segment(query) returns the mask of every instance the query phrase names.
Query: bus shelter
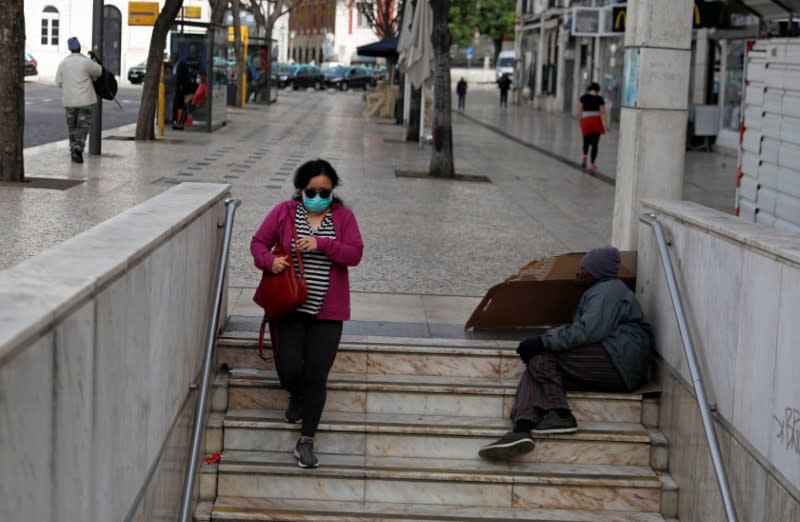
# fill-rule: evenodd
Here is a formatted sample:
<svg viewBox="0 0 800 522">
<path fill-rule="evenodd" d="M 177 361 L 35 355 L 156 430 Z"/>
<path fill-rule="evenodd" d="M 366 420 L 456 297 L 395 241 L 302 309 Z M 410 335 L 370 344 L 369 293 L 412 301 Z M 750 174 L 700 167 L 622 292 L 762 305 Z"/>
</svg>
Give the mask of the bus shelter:
<svg viewBox="0 0 800 522">
<path fill-rule="evenodd" d="M 226 97 L 230 74 L 236 62 L 230 62 L 228 57 L 231 46 L 228 42 L 226 27 L 203 22 L 176 20 L 169 34 L 169 51 L 164 73 L 164 80 L 166 88 L 165 119 L 168 123 L 177 122 L 179 111 L 184 109 L 201 82 L 201 75 L 205 76 L 207 95 L 205 102 L 192 113 L 193 124 L 190 128 L 201 129 L 211 132 L 227 123 L 227 110 Z"/>
</svg>

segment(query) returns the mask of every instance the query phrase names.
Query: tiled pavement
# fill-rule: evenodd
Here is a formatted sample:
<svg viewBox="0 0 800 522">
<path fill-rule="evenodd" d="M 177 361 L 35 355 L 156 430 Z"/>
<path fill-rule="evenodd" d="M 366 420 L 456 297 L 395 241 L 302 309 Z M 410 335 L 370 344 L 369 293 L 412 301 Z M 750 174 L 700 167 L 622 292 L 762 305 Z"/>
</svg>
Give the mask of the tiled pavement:
<svg viewBox="0 0 800 522">
<path fill-rule="evenodd" d="M 229 111 L 229 125 L 212 134 L 197 132 L 171 133 L 159 144 L 105 139 L 101 158 L 89 157 L 85 165 L 70 165 L 63 141 L 26 150 L 27 176 L 84 180 L 68 191 L 1 187 L 0 268 L 8 267 L 92 226 L 184 180 L 230 182 L 233 195 L 244 201 L 236 219 L 229 280 L 233 290 L 232 310 L 235 315 L 257 315 L 242 296 L 257 284 L 260 274 L 253 267 L 248 247 L 250 238 L 271 206 L 292 194 L 291 173 L 305 160 L 320 157 L 331 160 L 343 180 L 339 193 L 356 214 L 365 242 L 365 259 L 351 273 L 355 321 L 413 323 L 418 331 L 442 332 L 463 323 L 486 289 L 511 275 L 524 263 L 541 256 L 589 249 L 609 241 L 614 186 L 584 174 L 550 154 L 544 154 L 519 142 L 532 140 L 546 120 L 563 127 L 570 122 L 530 114 L 538 130 L 526 134 L 511 125 L 509 115 L 516 112 L 515 125 L 523 125 L 525 108 L 509 106 L 507 115 L 498 112 L 486 91 L 484 104 L 479 106 L 480 92 L 471 92 L 466 111 L 483 124 L 454 115 L 455 159 L 458 173 L 487 175 L 492 182 L 482 183 L 395 177 L 395 170 L 426 170 L 431 149 L 400 141 L 405 131 L 390 122 L 370 120 L 364 114 L 360 93 L 282 92 L 278 105 Z M 132 126 L 109 131 L 105 136 L 132 136 Z M 711 163 L 736 159 L 706 154 Z M 515 141 L 502 134 L 517 132 Z M 610 154 L 609 139 L 602 154 Z"/>
</svg>

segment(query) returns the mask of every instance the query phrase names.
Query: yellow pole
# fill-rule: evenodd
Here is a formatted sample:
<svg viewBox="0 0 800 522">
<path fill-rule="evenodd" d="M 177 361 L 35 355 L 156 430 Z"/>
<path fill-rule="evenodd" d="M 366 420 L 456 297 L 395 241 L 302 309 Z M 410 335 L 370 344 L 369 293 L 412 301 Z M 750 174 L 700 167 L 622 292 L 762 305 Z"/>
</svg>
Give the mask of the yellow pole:
<svg viewBox="0 0 800 522">
<path fill-rule="evenodd" d="M 245 62 L 243 78 L 242 87 L 242 107 L 246 106 L 247 100 L 247 89 L 248 75 L 247 68 L 248 46 L 247 28 L 248 27 L 244 26 L 243 43 L 244 49 L 243 54 Z"/>
<path fill-rule="evenodd" d="M 166 89 L 164 78 L 164 65 L 162 60 L 161 73 L 159 81 L 158 106 L 158 126 L 159 136 L 164 136 L 165 118 Z"/>
</svg>

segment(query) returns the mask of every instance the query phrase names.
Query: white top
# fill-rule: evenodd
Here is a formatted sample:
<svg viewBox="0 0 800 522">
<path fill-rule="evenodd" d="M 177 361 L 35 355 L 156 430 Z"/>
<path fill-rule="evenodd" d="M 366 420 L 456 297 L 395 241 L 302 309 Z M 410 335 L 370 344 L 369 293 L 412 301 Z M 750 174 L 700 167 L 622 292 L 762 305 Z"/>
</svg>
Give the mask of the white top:
<svg viewBox="0 0 800 522">
<path fill-rule="evenodd" d="M 92 81 L 100 76 L 102 72 L 102 67 L 87 57 L 78 53 L 73 53 L 65 58 L 59 65 L 56 76 L 56 83 L 63 91 L 63 106 L 68 107 L 81 107 L 95 105 L 98 100 Z"/>
</svg>

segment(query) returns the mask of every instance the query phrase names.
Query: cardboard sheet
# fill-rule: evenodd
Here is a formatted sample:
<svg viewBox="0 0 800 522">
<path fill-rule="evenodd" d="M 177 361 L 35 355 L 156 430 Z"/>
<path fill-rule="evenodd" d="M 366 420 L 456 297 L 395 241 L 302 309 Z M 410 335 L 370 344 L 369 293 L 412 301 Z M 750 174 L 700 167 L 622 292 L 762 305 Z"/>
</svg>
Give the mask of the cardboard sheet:
<svg viewBox="0 0 800 522">
<path fill-rule="evenodd" d="M 535 328 L 555 326 L 571 322 L 573 315 L 584 289 L 575 285 L 575 278 L 583 253 L 569 253 L 564 255 L 545 257 L 534 261 L 521 268 L 518 273 L 490 289 L 484 297 L 465 325 L 465 329 L 483 330 L 488 329 Z M 620 278 L 635 292 L 636 264 L 636 251 L 626 251 L 621 253 Z"/>
</svg>

